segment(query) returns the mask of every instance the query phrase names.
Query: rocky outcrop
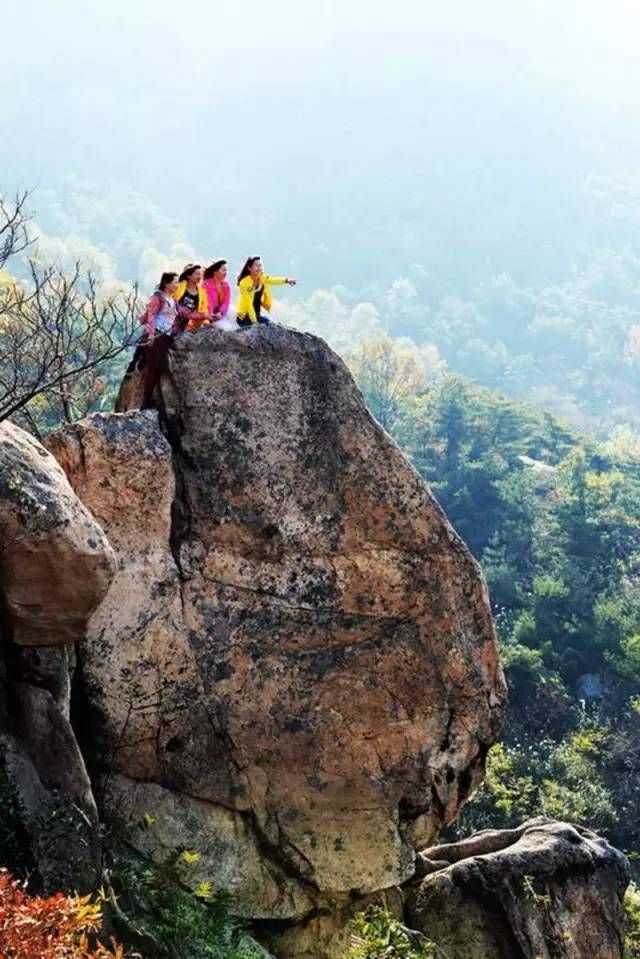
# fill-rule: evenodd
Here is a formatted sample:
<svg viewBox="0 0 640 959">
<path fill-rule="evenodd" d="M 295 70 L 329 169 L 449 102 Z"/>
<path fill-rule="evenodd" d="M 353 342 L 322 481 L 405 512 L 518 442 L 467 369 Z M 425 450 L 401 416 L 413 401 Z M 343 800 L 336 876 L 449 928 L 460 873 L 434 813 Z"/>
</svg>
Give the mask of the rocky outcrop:
<svg viewBox="0 0 640 959">
<path fill-rule="evenodd" d="M 100 872 L 100 836 L 92 786 L 111 832 L 146 854 L 161 856 L 182 846 L 199 850 L 193 881 L 207 880 L 230 893 L 236 912 L 252 919 L 257 936 L 281 959 L 337 959 L 345 954 L 352 914 L 377 901 L 435 943 L 448 959 L 620 959 L 627 860 L 588 830 L 546 820 L 416 852 L 451 821 L 482 775 L 486 751 L 501 727 L 504 689 L 483 581 L 478 569 L 417 474 L 367 412 L 346 368 L 320 340 L 274 328 L 222 335 L 207 330 L 178 339 L 160 388 L 161 411 L 93 415 L 47 441 L 72 484 L 43 448 L 16 428 L 0 426 L 0 585 L 3 591 L 0 656 L 0 791 L 6 779 L 14 791 L 45 888 L 90 888 Z M 91 783 L 75 736 L 91 761 Z M 131 828 L 146 814 L 152 828 Z"/>
<path fill-rule="evenodd" d="M 132 363 L 133 368 L 128 369 L 124 376 L 120 386 L 114 407 L 116 412 L 125 412 L 132 410 L 139 409 L 143 403 L 144 393 L 144 371 Z"/>
<path fill-rule="evenodd" d="M 37 441 L 15 426 L 5 423 L 0 424 L 0 589 L 2 613 L 0 628 L 0 764 L 4 789 L 11 792 L 21 828 L 28 837 L 37 870 L 44 889 L 91 888 L 98 875 L 100 850 L 97 811 L 89 779 L 70 721 L 70 670 L 74 643 L 84 638 L 90 615 L 106 593 L 113 573 L 114 556 L 103 532 L 74 493 L 58 463 Z"/>
<path fill-rule="evenodd" d="M 428 873 L 407 895 L 407 919 L 410 926 L 427 935 L 449 959 L 584 959 L 621 959 L 623 952 L 623 896 L 630 877 L 627 859 L 594 833 L 578 826 L 539 818 L 509 831 L 486 831 L 461 842 L 425 850 L 420 856 L 419 871 Z"/>
<path fill-rule="evenodd" d="M 318 339 L 275 327 L 233 334 L 205 330 L 178 339 L 162 389 L 161 432 L 154 413 L 93 416 L 53 438 L 50 445 L 80 497 L 103 526 L 117 555 L 118 571 L 110 592 L 91 622 L 90 640 L 81 653 L 93 753 L 100 767 L 113 766 L 103 808 L 107 817 L 134 817 L 153 806 L 156 842 L 170 844 L 177 824 L 194 834 L 208 876 L 232 887 L 239 912 L 266 919 L 297 920 L 340 900 L 398 886 L 414 873 L 414 845 L 428 843 L 453 817 L 482 775 L 485 755 L 503 723 L 504 687 L 484 584 L 476 565 L 413 468 L 370 416 L 343 362 Z"/>
<path fill-rule="evenodd" d="M 100 874 L 101 852 L 99 819 L 90 781 L 66 710 L 62 708 L 49 690 L 30 682 L 16 682 L 6 679 L 0 689 L 0 764 L 6 785 L 15 798 L 19 822 L 27 837 L 41 886 L 50 893 L 63 889 L 86 891 L 94 889 Z M 62 650 L 54 650 L 56 657 L 65 656 Z"/>
<path fill-rule="evenodd" d="M 193 776 L 197 769 L 189 754 L 189 743 L 195 739 L 203 753 L 196 761 L 210 767 L 214 777 L 221 750 L 212 733 L 183 602 L 182 580 L 172 552 L 172 505 L 176 495 L 171 448 L 160 429 L 156 412 L 115 415 L 98 414 L 47 440 L 50 447 L 110 537 L 120 562 L 111 589 L 92 625 L 91 640 L 81 655 L 90 733 L 86 736 L 97 773 L 104 772 L 102 806 L 112 826 L 119 827 L 142 853 L 165 854 L 180 846 L 198 849 L 202 861 L 192 872 L 194 883 L 206 878 L 232 894 L 238 912 L 247 915 L 288 916 L 307 913 L 313 904 L 299 884 L 262 853 L 261 843 L 244 812 L 201 795 Z M 154 820 L 153 830 L 131 833 L 130 827 L 151 810 Z M 183 740 L 177 738 L 177 721 L 183 731 Z"/>
<path fill-rule="evenodd" d="M 0 575 L 5 611 L 4 631 L 13 643 L 28 646 L 47 646 L 73 643 L 83 638 L 89 616 L 105 595 L 113 573 L 113 554 L 103 532 L 74 493 L 63 471 L 42 445 L 18 427 L 6 422 L 0 424 Z"/>
</svg>

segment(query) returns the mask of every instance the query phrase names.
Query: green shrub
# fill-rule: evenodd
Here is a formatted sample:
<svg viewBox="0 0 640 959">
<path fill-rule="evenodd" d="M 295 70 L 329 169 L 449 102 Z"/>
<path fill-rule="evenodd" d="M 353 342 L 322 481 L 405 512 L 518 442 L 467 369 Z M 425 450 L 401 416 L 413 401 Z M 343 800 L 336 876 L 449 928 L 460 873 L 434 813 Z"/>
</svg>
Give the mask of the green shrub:
<svg viewBox="0 0 640 959">
<path fill-rule="evenodd" d="M 533 648 L 536 644 L 536 627 L 534 615 L 530 610 L 526 610 L 521 613 L 516 622 L 513 629 L 513 642 L 519 647 L 523 646 Z"/>
<path fill-rule="evenodd" d="M 511 689 L 517 690 L 517 694 L 525 691 L 530 694 L 531 690 L 545 682 L 546 671 L 541 651 L 518 643 L 509 642 L 501 645 L 502 663 Z"/>
<path fill-rule="evenodd" d="M 246 945 L 246 931 L 242 922 L 230 914 L 230 898 L 225 892 L 215 890 L 210 882 L 202 881 L 193 889 L 189 886 L 189 870 L 200 858 L 197 853 L 182 849 L 173 851 L 161 862 L 144 859 L 131 860 L 121 865 L 113 877 L 113 881 L 120 909 L 127 917 L 129 929 L 140 944 L 144 943 L 145 955 L 157 959 L 259 959 L 259 952 Z"/>
<path fill-rule="evenodd" d="M 352 932 L 351 945 L 344 959 L 437 959 L 436 946 L 420 934 L 406 929 L 400 922 L 379 906 L 372 906 L 366 912 L 358 914 L 352 922 Z"/>
<path fill-rule="evenodd" d="M 640 679 L 640 635 L 634 634 L 624 638 L 620 644 L 620 652 L 616 653 L 607 651 L 605 658 L 621 677 L 633 682 L 638 682 Z"/>
<path fill-rule="evenodd" d="M 624 959 L 640 959 L 640 890 L 633 882 L 628 888 L 626 892 L 624 901 L 625 913 L 625 936 Z"/>
<path fill-rule="evenodd" d="M 546 738 L 534 744 L 524 739 L 509 743 L 497 743 L 490 749 L 487 759 L 485 780 L 465 807 L 452 831 L 453 837 L 458 838 L 482 828 L 510 828 L 530 817 L 542 815 L 563 820 L 580 822 L 604 831 L 614 828 L 618 822 L 620 813 L 616 806 L 614 793 L 601 767 L 605 757 L 610 750 L 611 731 L 608 727 L 597 724 L 597 717 L 578 717 L 572 719 L 577 726 L 560 744 Z"/>
</svg>

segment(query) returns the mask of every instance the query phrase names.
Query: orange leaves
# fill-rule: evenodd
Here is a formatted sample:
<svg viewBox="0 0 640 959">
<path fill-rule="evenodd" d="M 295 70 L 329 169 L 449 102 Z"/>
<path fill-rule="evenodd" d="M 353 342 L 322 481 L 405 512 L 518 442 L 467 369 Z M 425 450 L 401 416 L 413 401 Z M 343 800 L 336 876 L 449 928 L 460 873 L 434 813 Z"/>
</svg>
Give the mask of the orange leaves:
<svg viewBox="0 0 640 959">
<path fill-rule="evenodd" d="M 47 898 L 29 896 L 19 884 L 5 870 L 0 870 L 0 959 L 126 959 L 122 947 L 112 939 L 110 946 L 92 943 L 102 924 L 101 906 L 92 900 L 91 896 L 67 896 L 59 892 Z"/>
</svg>

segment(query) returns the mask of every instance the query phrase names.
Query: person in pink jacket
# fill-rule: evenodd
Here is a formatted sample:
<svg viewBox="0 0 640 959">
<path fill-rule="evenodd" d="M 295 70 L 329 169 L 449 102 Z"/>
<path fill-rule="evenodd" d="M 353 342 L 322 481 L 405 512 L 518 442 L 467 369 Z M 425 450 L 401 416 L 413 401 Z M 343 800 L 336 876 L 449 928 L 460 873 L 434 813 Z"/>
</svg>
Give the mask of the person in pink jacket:
<svg viewBox="0 0 640 959">
<path fill-rule="evenodd" d="M 218 259 L 205 269 L 202 285 L 207 295 L 209 310 L 214 327 L 218 329 L 236 329 L 236 323 L 229 315 L 229 309 L 231 293 L 230 286 L 226 279 L 228 271 L 226 259 Z"/>
</svg>

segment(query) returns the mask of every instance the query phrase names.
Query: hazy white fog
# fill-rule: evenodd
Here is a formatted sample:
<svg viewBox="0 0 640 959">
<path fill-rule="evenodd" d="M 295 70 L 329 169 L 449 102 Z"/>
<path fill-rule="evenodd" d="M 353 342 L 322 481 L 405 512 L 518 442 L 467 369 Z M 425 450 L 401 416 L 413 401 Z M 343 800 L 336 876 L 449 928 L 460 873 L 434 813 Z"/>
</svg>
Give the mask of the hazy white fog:
<svg viewBox="0 0 640 959">
<path fill-rule="evenodd" d="M 4 0 L 2 16 L 2 108 L 0 112 L 0 188 L 38 186 L 35 203 L 44 229 L 57 235 L 83 237 L 112 252 L 125 279 L 139 273 L 145 249 L 185 242 L 206 255 L 222 252 L 234 258 L 258 249 L 279 269 L 297 270 L 307 287 L 344 285 L 362 290 L 379 279 L 390 280 L 417 264 L 433 275 L 436 293 L 465 289 L 493 273 L 510 272 L 523 281 L 562 273 L 586 245 L 634 242 L 639 212 L 640 3 L 621 0 L 533 0 L 349 2 L 241 2 L 121 0 L 91 4 L 77 0 Z"/>
</svg>

